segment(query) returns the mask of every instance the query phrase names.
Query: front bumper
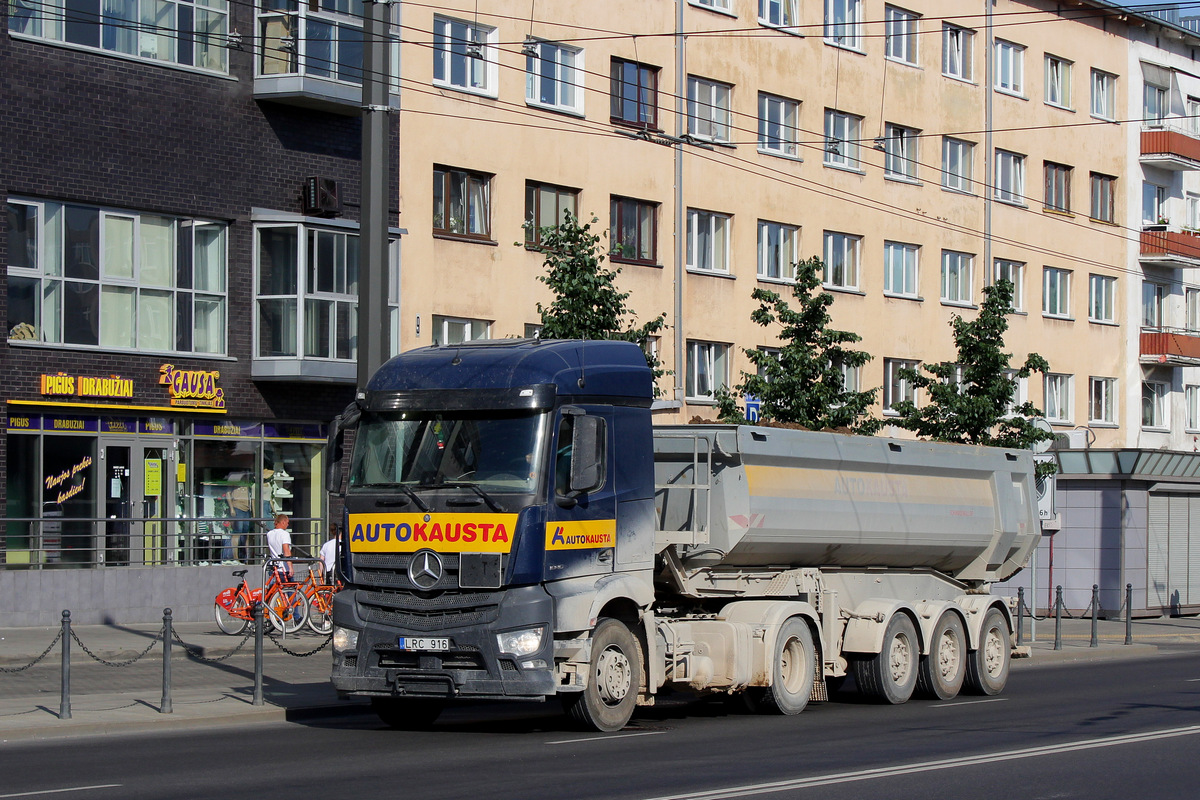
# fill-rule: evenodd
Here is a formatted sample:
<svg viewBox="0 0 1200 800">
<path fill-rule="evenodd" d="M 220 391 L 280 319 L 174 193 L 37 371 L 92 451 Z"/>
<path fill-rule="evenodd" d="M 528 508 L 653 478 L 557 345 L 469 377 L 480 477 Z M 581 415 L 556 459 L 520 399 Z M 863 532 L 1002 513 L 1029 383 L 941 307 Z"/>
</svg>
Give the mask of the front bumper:
<svg viewBox="0 0 1200 800">
<path fill-rule="evenodd" d="M 469 613 L 455 613 L 452 595 L 440 597 L 443 615 L 406 613 L 405 606 L 424 606 L 422 599 L 400 594 L 389 595 L 363 590 L 347 590 L 334 596 L 334 625 L 359 630 L 357 650 L 334 654 L 332 682 L 340 696 L 398 696 L 418 698 L 543 699 L 556 693 L 553 654 L 553 607 L 551 598 L 539 585 L 470 596 L 471 606 Z M 542 644 L 537 652 L 521 657 L 498 653 L 497 632 L 544 625 Z M 448 637 L 453 645 L 446 652 L 411 652 L 398 649 L 399 636 Z M 546 666 L 521 666 L 528 662 L 538 662 Z M 385 606 L 393 601 L 397 608 Z"/>
</svg>

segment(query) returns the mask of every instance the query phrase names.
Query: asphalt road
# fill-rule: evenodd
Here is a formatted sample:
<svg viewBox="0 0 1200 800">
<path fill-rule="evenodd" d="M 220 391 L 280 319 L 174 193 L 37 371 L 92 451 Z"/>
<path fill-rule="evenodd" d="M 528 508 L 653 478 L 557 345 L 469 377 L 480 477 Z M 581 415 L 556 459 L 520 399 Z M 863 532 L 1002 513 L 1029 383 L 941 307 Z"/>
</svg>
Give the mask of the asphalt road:
<svg viewBox="0 0 1200 800">
<path fill-rule="evenodd" d="M 1200 658 L 1195 651 L 1146 659 L 1027 668 L 1015 672 L 1005 694 L 997 698 L 962 697 L 950 702 L 914 701 L 900 708 L 871 705 L 846 691 L 794 718 L 745 715 L 729 702 L 670 703 L 640 712 L 627 730 L 609 735 L 579 733 L 545 705 L 483 705 L 456 707 L 427 734 L 387 731 L 370 716 L 350 716 L 309 722 L 147 736 L 97 737 L 60 742 L 0 744 L 0 799 L 24 796 L 86 798 L 292 798 L 310 792 L 337 796 L 489 800 L 623 800 L 737 798 L 1047 798 L 1196 798 L 1200 793 Z"/>
</svg>

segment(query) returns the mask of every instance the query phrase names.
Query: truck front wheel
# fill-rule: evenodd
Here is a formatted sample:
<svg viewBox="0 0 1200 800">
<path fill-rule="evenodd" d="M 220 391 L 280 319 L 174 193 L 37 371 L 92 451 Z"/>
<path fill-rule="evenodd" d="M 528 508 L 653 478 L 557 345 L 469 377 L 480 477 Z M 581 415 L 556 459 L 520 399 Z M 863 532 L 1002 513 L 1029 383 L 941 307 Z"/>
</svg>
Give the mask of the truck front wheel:
<svg viewBox="0 0 1200 800">
<path fill-rule="evenodd" d="M 889 621 L 883 639 L 881 652 L 857 659 L 853 663 L 856 683 L 866 695 L 890 704 L 902 704 L 910 699 L 916 686 L 920 648 L 915 628 L 910 618 L 903 613 L 895 613 Z"/>
<path fill-rule="evenodd" d="M 816 657 L 811 631 L 803 619 L 793 617 L 784 623 L 777 636 L 774 653 L 771 685 L 764 690 L 750 690 L 758 700 L 752 706 L 758 711 L 788 715 L 799 714 L 806 707 L 812 694 Z"/>
<path fill-rule="evenodd" d="M 993 606 L 985 615 L 980 637 L 978 649 L 972 652 L 967 662 L 966 682 L 972 692 L 989 696 L 999 694 L 1005 688 L 1008 678 L 1010 665 L 1009 628 L 1003 614 Z"/>
<path fill-rule="evenodd" d="M 611 618 L 601 618 L 592 635 L 591 657 L 587 684 L 582 692 L 564 695 L 564 705 L 571 718 L 586 728 L 604 732 L 618 731 L 627 724 L 635 708 L 642 674 L 641 650 L 636 637 L 625 623 Z"/>
</svg>

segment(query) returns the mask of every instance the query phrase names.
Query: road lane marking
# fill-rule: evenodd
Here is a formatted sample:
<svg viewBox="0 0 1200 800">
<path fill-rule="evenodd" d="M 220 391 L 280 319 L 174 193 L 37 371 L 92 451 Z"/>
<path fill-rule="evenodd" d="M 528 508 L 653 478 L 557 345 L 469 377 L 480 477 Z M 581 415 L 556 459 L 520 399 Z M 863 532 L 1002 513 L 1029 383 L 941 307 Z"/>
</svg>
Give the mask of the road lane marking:
<svg viewBox="0 0 1200 800">
<path fill-rule="evenodd" d="M 635 732 L 578 739 L 550 741 L 545 743 L 548 745 L 573 744 L 612 741 L 618 739 L 661 734 L 667 731 L 647 731 L 645 732 Z"/>
<path fill-rule="evenodd" d="M 124 785 L 118 784 L 106 784 L 104 785 L 99 785 L 72 787 L 25 792 L 0 795 L 0 799 L 27 797 L 89 790 L 119 788 Z"/>
<path fill-rule="evenodd" d="M 1197 679 L 1187 679 L 1186 682 L 1196 682 L 1200 681 L 1200 678 L 1195 678 Z"/>
<path fill-rule="evenodd" d="M 945 708 L 949 707 L 973 705 L 985 703 L 1000 702 L 1005 701 L 1009 698 L 993 698 L 989 699 L 972 700 L 938 704 L 929 706 L 932 708 Z"/>
<path fill-rule="evenodd" d="M 808 788 L 894 777 L 904 775 L 1008 761 L 1166 739 L 1200 734 L 1200 725 L 1094 739 L 1000 752 L 987 755 L 972 756 L 817 776 L 790 780 L 745 785 L 720 789 L 651 798 L 646 800 L 729 800 L 755 795 L 763 795 Z"/>
</svg>

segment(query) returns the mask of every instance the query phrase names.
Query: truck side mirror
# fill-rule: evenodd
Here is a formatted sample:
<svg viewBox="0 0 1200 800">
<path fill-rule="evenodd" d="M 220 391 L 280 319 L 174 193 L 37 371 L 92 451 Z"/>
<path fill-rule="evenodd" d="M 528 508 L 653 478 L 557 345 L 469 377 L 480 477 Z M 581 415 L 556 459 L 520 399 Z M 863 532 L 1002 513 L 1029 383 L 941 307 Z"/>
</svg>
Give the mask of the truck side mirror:
<svg viewBox="0 0 1200 800">
<path fill-rule="evenodd" d="M 351 403 L 342 413 L 333 419 L 330 423 L 324 455 L 325 461 L 325 483 L 327 492 L 339 494 L 343 477 L 342 462 L 344 455 L 344 435 L 346 430 L 356 428 L 361 417 L 361 410 L 356 403 Z"/>
<path fill-rule="evenodd" d="M 573 450 L 570 469 L 569 489 L 573 493 L 582 493 L 595 490 L 603 484 L 605 471 L 605 450 L 606 428 L 604 418 L 596 416 L 584 415 L 574 418 Z"/>
</svg>

